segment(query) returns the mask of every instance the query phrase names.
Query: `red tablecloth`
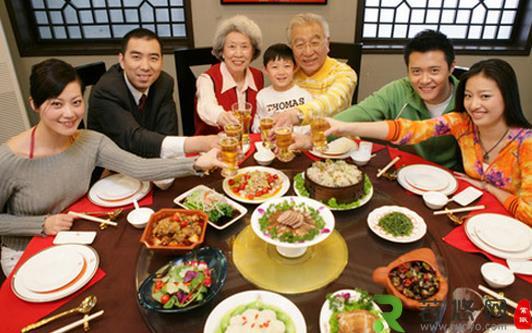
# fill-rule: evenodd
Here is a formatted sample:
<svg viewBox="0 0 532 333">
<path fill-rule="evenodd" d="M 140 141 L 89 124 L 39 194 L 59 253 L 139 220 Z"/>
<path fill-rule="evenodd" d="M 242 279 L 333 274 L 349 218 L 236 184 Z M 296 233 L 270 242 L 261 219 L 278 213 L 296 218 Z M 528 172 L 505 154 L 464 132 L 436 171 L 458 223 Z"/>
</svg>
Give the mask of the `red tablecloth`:
<svg viewBox="0 0 532 333">
<path fill-rule="evenodd" d="M 31 323 L 35 322 L 49 314 L 71 300 L 79 294 L 82 293 L 104 277 L 106 272 L 99 268 L 95 275 L 88 284 L 75 293 L 62 299 L 55 301 L 43 303 L 30 303 L 22 300 L 16 297 L 11 288 L 11 283 L 14 273 L 25 261 L 38 252 L 53 245 L 52 242 L 54 237 L 34 237 L 28 245 L 21 258 L 11 273 L 4 282 L 0 290 L 0 318 L 1 332 L 20 332 L 20 329 Z"/>
<path fill-rule="evenodd" d="M 480 249 L 470 241 L 465 232 L 464 224 L 453 229 L 450 233 L 443 237 L 443 240 L 448 244 L 462 251 L 472 253 L 480 253 L 484 255 L 490 260 L 507 266 L 505 260 L 490 254 Z M 470 212 L 469 216 L 481 213 L 495 213 L 512 216 L 492 194 L 485 192 L 476 204 L 481 205 L 485 205 L 486 209 L 482 210 Z M 395 165 L 396 168 L 413 164 L 428 164 L 440 167 L 439 165 L 425 160 L 418 156 L 389 147 L 388 148 L 390 159 L 400 156 L 400 160 Z M 463 180 L 457 179 L 458 183 L 458 188 L 456 192 L 460 191 L 471 185 Z M 532 276 L 527 275 L 515 274 L 520 278 L 532 284 Z"/>
</svg>

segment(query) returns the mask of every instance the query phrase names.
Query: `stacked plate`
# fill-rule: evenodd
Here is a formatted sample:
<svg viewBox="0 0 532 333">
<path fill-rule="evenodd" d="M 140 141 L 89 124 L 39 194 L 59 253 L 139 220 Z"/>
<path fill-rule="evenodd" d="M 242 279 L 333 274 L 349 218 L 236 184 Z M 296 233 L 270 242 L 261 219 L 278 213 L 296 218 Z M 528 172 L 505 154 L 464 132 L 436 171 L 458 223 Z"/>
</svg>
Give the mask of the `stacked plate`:
<svg viewBox="0 0 532 333">
<path fill-rule="evenodd" d="M 473 216 L 466 222 L 465 229 L 468 238 L 477 246 L 481 249 L 495 256 L 506 259 L 532 259 L 532 229 L 523 223 L 513 218 L 503 215 L 491 213 L 486 213 Z"/>
<path fill-rule="evenodd" d="M 12 281 L 11 286 L 14 293 L 19 298 L 29 302 L 45 302 L 57 300 L 72 294 L 80 289 L 90 281 L 98 269 L 99 263 L 99 259 L 98 255 L 94 249 L 85 245 L 70 244 L 54 246 L 46 249 L 36 254 L 26 261 L 17 271 L 14 275 Z"/>
<path fill-rule="evenodd" d="M 448 172 L 440 168 L 434 166 L 421 164 L 416 164 L 407 166 L 399 170 L 397 177 L 399 184 L 404 188 L 416 194 L 421 195 L 426 192 L 431 191 L 435 191 L 440 192 L 446 195 L 449 195 L 455 192 L 458 186 L 456 179 Z"/>
<path fill-rule="evenodd" d="M 325 152 L 320 152 L 313 149 L 309 152 L 318 157 L 326 159 L 345 159 L 349 157 L 352 152 L 357 149 L 357 144 L 353 140 L 343 137 L 342 137 L 328 143 L 328 148 Z"/>
<path fill-rule="evenodd" d="M 117 207 L 126 205 L 131 203 L 135 200 L 140 200 L 148 194 L 150 190 L 150 183 L 140 181 L 131 177 L 120 174 L 115 174 L 100 180 L 93 185 L 89 192 L 88 197 L 91 202 L 99 206 L 106 207 Z"/>
</svg>

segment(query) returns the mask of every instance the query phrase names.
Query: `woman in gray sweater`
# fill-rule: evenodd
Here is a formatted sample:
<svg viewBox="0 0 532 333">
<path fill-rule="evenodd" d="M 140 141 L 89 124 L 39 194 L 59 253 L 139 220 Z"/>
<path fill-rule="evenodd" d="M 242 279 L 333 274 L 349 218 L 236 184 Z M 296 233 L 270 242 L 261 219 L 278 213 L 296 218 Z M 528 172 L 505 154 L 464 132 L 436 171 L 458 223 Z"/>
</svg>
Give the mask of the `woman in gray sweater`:
<svg viewBox="0 0 532 333">
<path fill-rule="evenodd" d="M 194 175 L 214 167 L 223 167 L 223 163 L 217 160 L 218 149 L 214 149 L 196 159 L 185 158 L 176 160 L 144 159 L 120 149 L 107 137 L 94 131 L 77 129 L 84 113 L 83 88 L 74 68 L 61 60 L 49 59 L 35 65 L 32 69 L 30 80 L 30 100 L 31 108 L 40 115 L 40 121 L 36 126 L 12 138 L 0 147 L 0 208 L 1 262 L 3 271 L 7 276 L 15 264 L 33 235 L 54 235 L 60 231 L 70 229 L 74 220 L 70 215 L 60 213 L 85 194 L 89 188 L 92 171 L 97 166 L 105 168 L 142 180 L 156 180 Z"/>
</svg>

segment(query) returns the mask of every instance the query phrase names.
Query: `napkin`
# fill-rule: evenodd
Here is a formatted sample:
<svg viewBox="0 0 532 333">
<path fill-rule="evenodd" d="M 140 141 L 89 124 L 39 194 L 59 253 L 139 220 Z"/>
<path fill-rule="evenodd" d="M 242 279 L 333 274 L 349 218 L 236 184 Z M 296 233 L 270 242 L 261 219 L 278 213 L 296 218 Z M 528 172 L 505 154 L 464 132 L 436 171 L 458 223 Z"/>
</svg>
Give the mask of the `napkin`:
<svg viewBox="0 0 532 333">
<path fill-rule="evenodd" d="M 114 210 L 118 207 L 102 207 L 95 204 L 90 201 L 86 195 L 71 205 L 67 211 L 82 212 L 96 211 L 109 212 Z M 153 202 L 153 191 L 150 191 L 143 199 L 138 202 L 140 206 L 151 206 Z M 134 208 L 132 203 L 127 205 L 121 207 L 121 208 L 128 209 Z"/>
<path fill-rule="evenodd" d="M 62 299 L 55 301 L 43 303 L 32 303 L 24 301 L 16 297 L 11 288 L 11 283 L 14 273 L 25 261 L 38 252 L 53 245 L 52 242 L 54 237 L 51 236 L 47 237 L 33 237 L 16 266 L 4 282 L 0 290 L 0 323 L 2 323 L 2 332 L 19 332 L 25 326 L 37 321 L 51 313 L 77 296 L 104 277 L 106 272 L 99 268 L 94 276 L 85 286 L 75 293 Z"/>
</svg>

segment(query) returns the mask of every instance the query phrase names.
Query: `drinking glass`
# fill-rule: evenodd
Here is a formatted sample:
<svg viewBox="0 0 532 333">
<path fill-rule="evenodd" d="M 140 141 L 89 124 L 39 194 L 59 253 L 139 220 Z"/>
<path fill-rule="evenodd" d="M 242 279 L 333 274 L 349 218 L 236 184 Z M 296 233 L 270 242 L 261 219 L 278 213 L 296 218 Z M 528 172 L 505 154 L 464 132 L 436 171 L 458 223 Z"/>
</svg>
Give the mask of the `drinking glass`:
<svg viewBox="0 0 532 333">
<path fill-rule="evenodd" d="M 371 157 L 372 151 L 372 142 L 364 141 L 360 141 L 358 150 L 363 157 L 368 159 Z"/>
<path fill-rule="evenodd" d="M 451 308 L 452 312 L 452 318 L 449 326 L 445 331 L 445 333 L 456 333 L 471 332 L 475 322 L 478 316 L 482 311 L 484 307 L 482 296 L 474 290 L 469 288 L 461 287 L 462 288 L 457 288 L 453 291 Z"/>
<path fill-rule="evenodd" d="M 239 143 L 239 147 L 242 151 L 242 134 L 243 136 L 242 129 L 242 125 L 238 124 L 231 123 L 224 126 L 224 132 L 227 137 L 231 137 L 235 138 L 238 142 Z"/>
<path fill-rule="evenodd" d="M 292 127 L 285 126 L 283 127 L 278 127 L 274 129 L 275 139 L 276 145 L 278 149 L 277 156 L 278 159 L 283 162 L 288 162 L 292 160 L 295 156 L 288 148 L 292 142 Z"/>
<path fill-rule="evenodd" d="M 252 107 L 251 103 L 246 102 L 242 104 L 236 103 L 232 104 L 232 111 L 235 116 L 239 121 L 242 127 L 242 144 L 249 144 L 249 134 L 251 121 L 251 117 Z"/>
<path fill-rule="evenodd" d="M 238 166 L 237 162 L 239 142 L 233 137 L 225 137 L 220 140 L 221 152 L 221 157 L 222 161 L 228 165 L 228 166 L 222 169 L 221 174 L 224 177 L 229 177 L 234 176 L 237 172 Z"/>
<path fill-rule="evenodd" d="M 315 114 L 311 122 L 311 135 L 313 147 L 316 151 L 324 152 L 328 149 L 327 139 L 324 133 L 330 126 L 324 117 L 320 114 Z"/>
<path fill-rule="evenodd" d="M 270 138 L 271 132 L 273 125 L 273 119 L 269 117 L 265 117 L 265 118 L 260 119 L 260 125 L 261 137 L 263 142 L 263 146 L 268 149 L 269 149 L 273 148 L 273 144 Z"/>
</svg>

